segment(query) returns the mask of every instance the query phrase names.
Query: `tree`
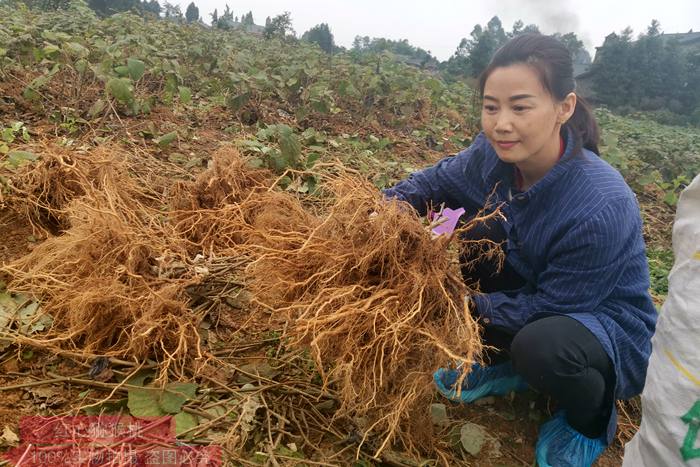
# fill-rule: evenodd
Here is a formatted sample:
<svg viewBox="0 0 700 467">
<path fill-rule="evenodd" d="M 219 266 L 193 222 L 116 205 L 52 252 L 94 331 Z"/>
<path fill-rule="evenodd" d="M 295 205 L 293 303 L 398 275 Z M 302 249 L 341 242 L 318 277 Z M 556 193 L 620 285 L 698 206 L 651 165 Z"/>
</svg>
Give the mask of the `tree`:
<svg viewBox="0 0 700 467">
<path fill-rule="evenodd" d="M 294 35 L 295 31 L 292 27 L 290 11 L 285 13 L 278 15 L 271 19 L 269 23 L 265 27 L 263 32 L 264 38 L 269 39 L 274 37 L 285 38 L 289 34 Z"/>
<path fill-rule="evenodd" d="M 227 30 L 233 29 L 234 25 L 234 18 L 233 13 L 230 8 L 228 4 L 226 4 L 225 9 L 223 13 L 217 22 L 216 27 Z"/>
<path fill-rule="evenodd" d="M 245 26 L 251 26 L 255 24 L 253 18 L 252 11 L 250 11 L 245 15 L 243 15 L 241 19 L 241 23 Z"/>
<path fill-rule="evenodd" d="M 452 57 L 448 61 L 446 68 L 449 74 L 460 76 L 478 76 L 487 66 L 496 50 L 505 43 L 512 34 L 506 34 L 498 17 L 494 15 L 484 28 L 480 24 L 475 25 L 470 35 L 471 39 L 463 38 Z M 530 27 L 523 27 L 522 21 L 517 21 L 514 25 L 514 34 L 520 34 Z"/>
<path fill-rule="evenodd" d="M 151 14 L 156 16 L 160 16 L 161 11 L 161 7 L 157 0 L 152 0 L 148 1 L 144 0 L 142 3 L 142 10 L 146 13 Z"/>
<path fill-rule="evenodd" d="M 211 23 L 212 27 L 217 27 L 218 19 L 218 12 L 216 8 L 210 15 L 211 19 Z"/>
<path fill-rule="evenodd" d="M 594 90 L 598 99 L 610 106 L 617 107 L 630 104 L 630 88 L 633 82 L 630 71 L 634 68 L 631 38 L 631 29 L 627 28 L 619 35 L 612 33 L 606 37 L 602 46 L 598 48 L 591 70 Z"/>
<path fill-rule="evenodd" d="M 71 0 L 24 0 L 24 3 L 31 9 L 36 9 L 45 11 L 66 10 L 70 8 Z"/>
<path fill-rule="evenodd" d="M 574 63 L 591 64 L 591 57 L 587 50 L 585 49 L 583 41 L 579 40 L 575 33 L 571 32 L 563 35 L 556 33 L 551 36 L 556 38 L 566 46 L 570 53 Z"/>
<path fill-rule="evenodd" d="M 167 1 L 163 4 L 163 12 L 165 19 L 166 19 L 178 22 L 183 20 L 183 15 L 179 5 L 174 5 Z"/>
<path fill-rule="evenodd" d="M 188 23 L 199 21 L 199 11 L 198 7 L 193 3 L 195 2 L 191 2 L 188 6 L 186 10 L 185 17 Z"/>
<path fill-rule="evenodd" d="M 534 24 L 529 24 L 525 26 L 521 20 L 517 20 L 513 25 L 511 32 L 507 34 L 507 38 L 512 38 L 516 36 L 521 34 L 532 33 L 540 33 L 539 27 Z"/>
<path fill-rule="evenodd" d="M 116 13 L 128 11 L 132 11 L 142 15 L 146 13 L 160 12 L 160 6 L 156 0 L 150 1 L 151 2 L 136 0 L 89 0 L 88 5 L 98 16 L 103 17 L 109 16 Z"/>
<path fill-rule="evenodd" d="M 324 22 L 313 27 L 302 35 L 302 40 L 309 42 L 318 44 L 321 49 L 330 54 L 333 53 L 334 47 L 335 47 L 333 34 L 331 32 L 328 25 Z"/>
</svg>

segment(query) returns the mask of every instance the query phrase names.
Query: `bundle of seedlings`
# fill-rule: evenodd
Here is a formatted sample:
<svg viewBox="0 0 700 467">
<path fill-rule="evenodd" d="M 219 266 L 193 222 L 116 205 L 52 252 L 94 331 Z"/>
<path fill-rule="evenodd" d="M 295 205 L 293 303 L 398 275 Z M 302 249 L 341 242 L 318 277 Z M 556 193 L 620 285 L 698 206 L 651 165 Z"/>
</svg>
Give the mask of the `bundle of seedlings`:
<svg viewBox="0 0 700 467">
<path fill-rule="evenodd" d="M 323 215 L 312 215 L 301 208 L 299 201 L 283 193 L 271 192 L 256 199 L 257 205 L 269 207 L 258 211 L 252 222 L 249 247 L 254 259 L 247 269 L 249 285 L 256 303 L 270 312 L 272 318 L 284 316 L 287 321 L 287 338 L 298 346 L 310 348 L 325 385 L 332 386 L 339 396 L 340 406 L 336 416 L 353 419 L 362 434 L 361 444 L 370 441 L 377 456 L 392 443 L 397 442 L 409 452 L 434 452 L 437 448 L 430 416 L 430 401 L 434 394 L 432 374 L 438 367 L 454 362 L 467 370 L 482 352 L 477 324 L 470 314 L 465 298 L 471 291 L 463 284 L 455 248 L 450 248 L 455 236 L 433 237 L 412 208 L 403 202 L 385 200 L 375 187 L 359 178 L 340 175 L 327 182 L 328 200 Z"/>
</svg>

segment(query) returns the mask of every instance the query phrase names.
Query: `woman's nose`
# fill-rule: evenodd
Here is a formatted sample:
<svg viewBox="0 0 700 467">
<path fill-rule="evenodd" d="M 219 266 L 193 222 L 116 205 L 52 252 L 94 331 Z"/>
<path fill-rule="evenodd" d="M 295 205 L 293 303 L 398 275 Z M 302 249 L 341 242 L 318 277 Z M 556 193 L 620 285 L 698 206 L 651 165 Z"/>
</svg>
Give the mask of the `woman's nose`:
<svg viewBox="0 0 700 467">
<path fill-rule="evenodd" d="M 512 122 L 510 117 L 507 112 L 500 112 L 496 118 L 494 130 L 498 132 L 508 132 L 512 131 Z"/>
</svg>

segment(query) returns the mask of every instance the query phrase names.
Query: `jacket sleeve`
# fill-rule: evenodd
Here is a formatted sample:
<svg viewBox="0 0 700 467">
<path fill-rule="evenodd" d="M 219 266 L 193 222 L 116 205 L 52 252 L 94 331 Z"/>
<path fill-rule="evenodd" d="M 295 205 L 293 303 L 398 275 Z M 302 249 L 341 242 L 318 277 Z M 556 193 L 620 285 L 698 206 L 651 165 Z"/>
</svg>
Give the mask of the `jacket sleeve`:
<svg viewBox="0 0 700 467">
<path fill-rule="evenodd" d="M 411 204 L 421 216 L 426 214 L 430 205 L 437 206 L 443 203 L 450 208 L 465 207 L 462 193 L 464 189 L 464 184 L 472 182 L 472 179 L 480 174 L 476 166 L 486 138 L 481 133 L 469 147 L 453 157 L 446 157 L 433 166 L 414 173 L 407 179 L 390 188 L 382 191 L 387 198 L 396 198 Z"/>
<path fill-rule="evenodd" d="M 575 226 L 558 241 L 549 252 L 547 268 L 538 276 L 535 291 L 520 290 L 476 295 L 472 297 L 478 313 L 486 323 L 503 327 L 515 333 L 522 328 L 533 315 L 540 313 L 569 314 L 593 312 L 612 292 L 629 262 L 635 260 L 635 237 L 642 234 L 638 210 L 631 200 L 620 200 L 609 204 L 593 217 Z"/>
</svg>

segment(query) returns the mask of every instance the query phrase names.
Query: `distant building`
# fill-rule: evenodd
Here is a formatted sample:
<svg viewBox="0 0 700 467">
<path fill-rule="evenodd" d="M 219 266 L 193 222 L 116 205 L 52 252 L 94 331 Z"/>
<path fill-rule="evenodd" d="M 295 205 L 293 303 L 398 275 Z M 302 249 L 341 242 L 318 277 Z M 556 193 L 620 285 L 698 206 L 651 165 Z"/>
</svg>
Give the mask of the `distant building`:
<svg viewBox="0 0 700 467">
<path fill-rule="evenodd" d="M 399 54 L 395 54 L 396 59 L 410 65 L 422 69 L 432 71 L 437 71 L 439 66 L 439 62 L 434 58 L 427 58 L 411 57 L 404 55 Z"/>
<path fill-rule="evenodd" d="M 686 51 L 695 52 L 700 52 L 700 32 L 693 32 L 692 30 L 687 33 L 681 33 L 663 34 L 661 35 L 662 39 L 667 40 L 677 40 L 682 50 Z"/>
</svg>

